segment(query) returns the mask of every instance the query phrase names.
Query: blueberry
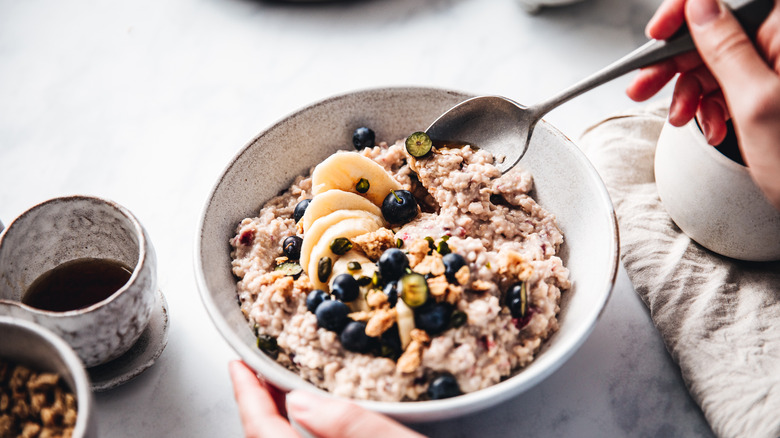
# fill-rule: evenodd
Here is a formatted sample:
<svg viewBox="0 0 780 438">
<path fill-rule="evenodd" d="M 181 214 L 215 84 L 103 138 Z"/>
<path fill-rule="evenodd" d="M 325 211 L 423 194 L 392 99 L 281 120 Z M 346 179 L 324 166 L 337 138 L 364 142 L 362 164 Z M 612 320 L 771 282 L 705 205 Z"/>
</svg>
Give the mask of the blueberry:
<svg viewBox="0 0 780 438">
<path fill-rule="evenodd" d="M 425 331 L 430 335 L 436 335 L 444 331 L 448 328 L 453 310 L 450 304 L 445 302 L 437 303 L 434 302 L 423 306 L 415 310 L 415 323 L 417 327 Z"/>
<path fill-rule="evenodd" d="M 317 307 L 316 311 L 317 321 L 319 326 L 329 330 L 337 332 L 341 331 L 349 320 L 348 317 L 350 310 L 348 306 L 342 302 L 337 300 L 328 300 L 323 302 Z"/>
<path fill-rule="evenodd" d="M 353 133 L 352 140 L 354 146 L 357 150 L 361 150 L 368 147 L 373 147 L 375 143 L 375 133 L 370 129 L 365 127 L 361 127 L 356 129 Z"/>
<path fill-rule="evenodd" d="M 296 223 L 300 221 L 304 214 L 307 208 L 311 201 L 310 199 L 305 199 L 301 201 L 295 206 L 293 217 Z"/>
<path fill-rule="evenodd" d="M 340 335 L 340 340 L 344 348 L 350 351 L 360 353 L 367 353 L 372 349 L 376 340 L 365 333 L 366 323 L 357 321 L 350 321 L 344 328 Z"/>
<path fill-rule="evenodd" d="M 450 374 L 442 374 L 435 378 L 429 385 L 427 392 L 431 400 L 438 400 L 457 396 L 462 394 L 456 379 Z"/>
<path fill-rule="evenodd" d="M 402 224 L 408 222 L 412 219 L 417 216 L 419 208 L 416 200 L 410 191 L 405 190 L 392 190 L 385 198 L 381 207 L 381 211 L 384 217 L 388 222 L 396 224 Z"/>
<path fill-rule="evenodd" d="M 357 281 L 352 275 L 344 273 L 335 277 L 331 285 L 331 291 L 336 298 L 344 302 L 351 302 L 358 298 L 360 290 L 360 287 Z"/>
<path fill-rule="evenodd" d="M 445 255 L 442 259 L 442 261 L 445 267 L 445 275 L 449 282 L 455 284 L 460 284 L 455 277 L 455 275 L 462 267 L 466 265 L 466 261 L 462 255 L 455 253 L 450 253 Z"/>
<path fill-rule="evenodd" d="M 297 260 L 300 258 L 300 254 L 303 241 L 302 237 L 296 236 L 289 236 L 284 239 L 282 246 L 284 255 L 293 260 Z"/>
<path fill-rule="evenodd" d="M 315 289 L 308 293 L 306 300 L 306 304 L 307 308 L 310 312 L 315 313 L 318 307 L 321 303 L 330 299 L 329 294 L 323 290 L 319 289 Z"/>
<path fill-rule="evenodd" d="M 397 304 L 399 294 L 398 287 L 399 286 L 397 281 L 391 281 L 393 282 L 388 282 L 383 291 L 387 297 L 389 303 L 391 308 Z"/>
<path fill-rule="evenodd" d="M 377 262 L 380 276 L 385 282 L 392 282 L 398 280 L 405 273 L 405 269 L 409 266 L 409 262 L 405 253 L 399 249 L 395 248 L 391 248 L 384 251 Z"/>
<path fill-rule="evenodd" d="M 525 282 L 519 282 L 512 285 L 507 291 L 505 300 L 507 307 L 509 307 L 512 316 L 519 319 L 525 316 L 527 309 L 527 292 Z"/>
</svg>

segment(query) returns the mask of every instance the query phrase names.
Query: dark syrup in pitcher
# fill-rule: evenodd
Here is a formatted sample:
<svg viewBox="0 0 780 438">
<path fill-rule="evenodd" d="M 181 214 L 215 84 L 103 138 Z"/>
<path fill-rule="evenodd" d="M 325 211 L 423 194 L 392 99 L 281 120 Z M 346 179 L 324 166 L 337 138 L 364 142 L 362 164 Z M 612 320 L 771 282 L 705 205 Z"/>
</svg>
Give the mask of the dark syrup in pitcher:
<svg viewBox="0 0 780 438">
<path fill-rule="evenodd" d="M 113 260 L 89 258 L 68 261 L 40 275 L 30 286 L 22 298 L 22 303 L 43 310 L 61 312 L 86 308 L 107 298 L 124 286 L 132 275 L 132 271 L 122 263 Z"/>
</svg>

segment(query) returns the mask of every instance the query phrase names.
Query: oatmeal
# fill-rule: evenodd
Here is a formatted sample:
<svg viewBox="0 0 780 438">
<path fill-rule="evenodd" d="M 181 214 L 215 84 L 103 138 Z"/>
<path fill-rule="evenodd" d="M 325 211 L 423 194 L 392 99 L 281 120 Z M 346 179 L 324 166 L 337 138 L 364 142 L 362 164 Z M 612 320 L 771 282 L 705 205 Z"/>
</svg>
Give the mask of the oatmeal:
<svg viewBox="0 0 780 438">
<path fill-rule="evenodd" d="M 557 254 L 563 238 L 553 215 L 541 208 L 529 195 L 534 183 L 531 174 L 518 168 L 502 175 L 489 153 L 466 146 L 457 148 L 420 148 L 421 136 L 412 149 L 403 141 L 334 154 L 305 176 L 297 177 L 288 190 L 264 204 L 257 217 L 244 219 L 231 240 L 233 273 L 238 277 L 237 290 L 242 312 L 258 336 L 258 347 L 313 384 L 340 396 L 383 401 L 409 401 L 449 397 L 482 389 L 505 379 L 531 362 L 543 343 L 558 327 L 557 317 L 561 293 L 569 288 L 568 271 Z"/>
</svg>

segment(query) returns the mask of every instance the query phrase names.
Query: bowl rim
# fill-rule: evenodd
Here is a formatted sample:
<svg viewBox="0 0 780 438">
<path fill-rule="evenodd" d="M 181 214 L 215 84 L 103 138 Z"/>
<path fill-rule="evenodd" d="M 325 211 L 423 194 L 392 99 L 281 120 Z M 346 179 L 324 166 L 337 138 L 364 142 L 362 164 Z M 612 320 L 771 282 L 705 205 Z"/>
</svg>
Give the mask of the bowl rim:
<svg viewBox="0 0 780 438">
<path fill-rule="evenodd" d="M 582 345 L 592 332 L 613 292 L 619 269 L 619 232 L 616 214 L 607 189 L 595 168 L 580 148 L 554 126 L 542 120 L 552 133 L 571 146 L 570 150 L 585 164 L 585 170 L 589 176 L 599 182 L 597 194 L 608 207 L 607 217 L 612 234 L 611 247 L 609 253 L 610 266 L 601 282 L 605 288 L 600 297 L 581 324 L 583 328 L 577 335 L 561 340 L 554 351 L 539 355 L 523 372 L 524 376 L 522 380 L 510 378 L 479 390 L 449 399 L 408 402 L 389 402 L 346 399 L 368 409 L 408 422 L 434 421 L 453 417 L 453 412 L 460 414 L 473 413 L 519 395 L 537 384 L 558 370 Z M 208 210 L 223 179 L 243 154 L 270 131 L 286 120 L 335 101 L 345 99 L 357 94 L 383 92 L 395 93 L 419 90 L 430 92 L 444 93 L 466 98 L 473 97 L 474 94 L 443 88 L 408 86 L 352 89 L 315 101 L 283 116 L 267 126 L 236 152 L 220 174 L 207 196 L 198 220 L 193 254 L 196 281 L 200 296 L 210 318 L 222 336 L 241 358 L 256 356 L 231 328 L 220 314 L 218 304 L 212 299 L 207 285 L 201 258 L 203 232 Z M 276 366 L 263 369 L 261 374 L 277 386 L 281 381 L 288 384 L 283 390 L 303 389 L 326 397 L 341 398 L 311 384 L 298 376 L 291 380 L 288 374 L 292 372 L 273 362 Z"/>
<path fill-rule="evenodd" d="M 40 339 L 63 360 L 75 384 L 74 390 L 77 400 L 77 419 L 73 434 L 74 438 L 85 437 L 93 426 L 94 418 L 94 403 L 90 381 L 83 363 L 72 348 L 62 339 L 50 330 L 36 323 L 19 318 L 0 314 L 0 326 L 15 326 L 34 335 Z"/>
</svg>

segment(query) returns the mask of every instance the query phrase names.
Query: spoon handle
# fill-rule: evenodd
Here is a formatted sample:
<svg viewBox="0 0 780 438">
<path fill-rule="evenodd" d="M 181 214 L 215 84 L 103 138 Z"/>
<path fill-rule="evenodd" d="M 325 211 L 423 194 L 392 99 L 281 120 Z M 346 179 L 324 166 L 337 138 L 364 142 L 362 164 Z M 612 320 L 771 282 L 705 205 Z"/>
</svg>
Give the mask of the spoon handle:
<svg viewBox="0 0 780 438">
<path fill-rule="evenodd" d="M 696 49 L 687 27 L 684 23 L 681 28 L 673 36 L 666 40 L 651 40 L 629 54 L 554 96 L 529 108 L 535 116 L 537 120 L 554 108 L 583 93 L 636 69 L 648 66 L 660 61 L 694 49 Z M 754 39 L 760 25 L 769 14 L 774 6 L 774 0 L 733 0 L 728 5 L 748 35 Z"/>
</svg>

